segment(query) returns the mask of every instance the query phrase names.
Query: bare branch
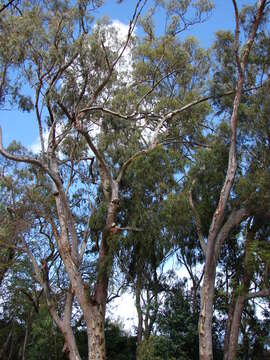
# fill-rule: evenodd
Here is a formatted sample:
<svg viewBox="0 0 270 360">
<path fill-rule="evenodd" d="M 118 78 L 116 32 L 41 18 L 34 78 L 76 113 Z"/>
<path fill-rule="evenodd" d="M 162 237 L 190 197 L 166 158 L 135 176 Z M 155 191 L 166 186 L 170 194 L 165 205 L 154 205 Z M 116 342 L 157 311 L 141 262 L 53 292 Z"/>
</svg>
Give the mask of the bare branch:
<svg viewBox="0 0 270 360">
<path fill-rule="evenodd" d="M 79 262 L 80 264 L 82 260 L 86 249 L 88 237 L 89 237 L 90 226 L 91 216 L 89 216 L 88 219 L 87 225 L 85 230 L 79 253 Z"/>
<path fill-rule="evenodd" d="M 2 12 L 11 5 L 13 4 L 11 3 L 13 3 L 17 0 L 11 0 L 9 1 L 0 8 L 0 14 Z"/>
<path fill-rule="evenodd" d="M 256 292 L 252 292 L 245 295 L 245 297 L 247 300 L 259 297 L 266 297 L 270 296 L 270 289 L 266 289 Z"/>
<path fill-rule="evenodd" d="M 108 178 L 111 179 L 111 176 L 108 170 L 105 160 L 103 156 L 93 143 L 91 138 L 86 130 L 80 129 L 77 130 L 84 136 L 86 141 L 90 148 L 93 152 L 97 158 L 103 170 Z"/>
<path fill-rule="evenodd" d="M 160 119 L 160 124 L 162 121 L 162 125 L 159 126 L 158 134 L 160 130 L 166 121 L 171 120 L 175 116 L 187 110 L 196 105 L 207 101 L 216 99 L 235 94 L 236 90 L 232 90 L 219 95 L 212 95 L 200 98 L 189 103 L 180 108 L 177 109 L 165 115 Z M 156 114 L 140 113 L 135 111 L 128 115 L 125 115 L 116 111 L 100 106 L 94 106 L 90 107 L 86 107 L 80 110 L 78 114 L 79 115 L 89 112 L 101 111 L 102 113 L 111 115 L 126 120 L 128 120 L 136 117 L 136 120 L 142 119 L 146 116 L 156 118 L 161 118 Z M 243 92 L 247 92 L 259 89 L 260 88 L 265 85 L 269 81 L 267 81 L 261 85 L 250 88 L 243 90 Z M 142 97 L 148 96 L 149 94 L 148 92 Z M 137 116 L 140 115 L 139 119 Z M 155 137 L 157 136 L 152 136 Z"/>
<path fill-rule="evenodd" d="M 39 100 L 41 88 L 42 84 L 40 82 L 36 90 L 35 110 L 38 124 L 40 140 L 41 146 L 42 156 L 44 156 L 45 150 L 44 141 L 42 124 L 41 117 L 41 113 L 39 109 Z"/>
<path fill-rule="evenodd" d="M 133 114 L 129 116 L 130 115 L 124 115 L 120 113 L 100 106 L 95 106 L 97 107 L 88 107 L 84 108 L 79 111 L 79 115 L 82 114 L 89 112 L 100 111 L 104 113 L 118 117 L 126 120 L 134 116 Z"/>
<path fill-rule="evenodd" d="M 239 36 L 240 32 L 239 23 L 239 13 L 237 4 L 236 0 L 232 0 L 234 8 L 235 16 L 235 32 L 234 47 L 236 63 L 237 65 L 238 73 L 242 75 L 242 69 L 239 56 Z"/>
<path fill-rule="evenodd" d="M 94 92 L 91 97 L 87 105 L 87 108 L 92 107 L 90 106 L 94 103 L 98 96 L 108 83 L 117 64 L 120 60 L 129 44 L 131 37 L 137 23 L 139 17 L 147 1 L 148 0 L 144 0 L 140 8 L 140 5 L 142 1 L 143 0 L 138 0 L 132 18 L 129 25 L 129 28 L 126 40 L 121 50 L 116 58 L 110 67 L 107 75 L 103 81 Z"/>
<path fill-rule="evenodd" d="M 55 184 L 57 186 L 61 186 L 61 182 L 58 176 L 54 172 L 49 169 L 47 165 L 46 165 L 38 159 L 21 156 L 11 154 L 8 152 L 3 148 L 2 139 L 2 129 L 0 125 L 0 154 L 1 154 L 8 159 L 18 162 L 21 162 L 30 164 L 35 165 L 43 169 L 51 178 Z"/>
<path fill-rule="evenodd" d="M 2 139 L 2 129 L 0 125 L 0 153 L 5 157 L 9 159 L 17 162 L 21 162 L 28 163 L 34 165 L 38 165 L 36 166 L 43 168 L 41 169 L 47 170 L 47 167 L 39 160 L 38 159 L 21 156 L 11 154 L 8 152 L 3 148 Z"/>
<path fill-rule="evenodd" d="M 176 72 L 176 70 L 174 70 L 170 72 L 162 77 L 156 82 L 152 85 L 151 89 L 148 90 L 141 98 L 138 102 L 136 106 L 136 109 L 138 109 L 141 104 L 146 98 L 146 97 L 150 95 L 161 82 L 172 75 L 172 74 Z"/>
</svg>

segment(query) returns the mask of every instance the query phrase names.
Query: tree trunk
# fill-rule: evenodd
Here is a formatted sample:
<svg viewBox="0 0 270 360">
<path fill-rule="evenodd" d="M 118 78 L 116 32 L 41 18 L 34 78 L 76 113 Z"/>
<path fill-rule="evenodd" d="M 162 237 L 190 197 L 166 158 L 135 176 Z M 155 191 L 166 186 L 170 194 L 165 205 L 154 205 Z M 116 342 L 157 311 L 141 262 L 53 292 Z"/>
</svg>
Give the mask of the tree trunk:
<svg viewBox="0 0 270 360">
<path fill-rule="evenodd" d="M 64 336 L 65 342 L 64 346 L 63 351 L 68 357 L 69 360 L 81 360 L 75 340 L 75 338 L 71 327 L 66 327 L 62 332 Z"/>
<path fill-rule="evenodd" d="M 238 296 L 235 304 L 232 323 L 231 328 L 229 346 L 228 356 L 228 360 L 235 360 L 238 348 L 238 340 L 241 317 L 245 304 L 245 297 L 241 296 Z"/>
<path fill-rule="evenodd" d="M 26 325 L 25 335 L 24 340 L 22 352 L 22 360 L 25 360 L 25 354 L 28 338 L 29 334 L 31 330 L 32 321 L 33 311 L 34 313 L 34 308 L 32 307 L 30 311 Z"/>
<path fill-rule="evenodd" d="M 212 261 L 211 267 L 205 268 L 204 280 L 201 291 L 201 308 L 199 320 L 199 332 L 200 354 L 200 360 L 213 360 L 212 341 L 212 326 L 213 310 L 213 306 L 215 283 L 215 274 L 216 270 L 215 265 Z"/>
<path fill-rule="evenodd" d="M 105 346 L 104 323 L 104 316 L 103 309 L 101 305 L 95 305 L 91 307 L 91 313 L 87 321 L 88 348 L 88 360 L 105 360 L 106 358 Z"/>
<path fill-rule="evenodd" d="M 136 290 L 136 298 L 135 300 L 136 304 L 136 308 L 138 317 L 137 336 L 137 356 L 136 356 L 138 359 L 138 353 L 139 345 L 140 345 L 142 341 L 143 331 L 143 318 L 141 306 L 141 273 L 137 273 Z"/>
<path fill-rule="evenodd" d="M 223 360 L 228 360 L 229 347 L 230 341 L 230 337 L 232 322 L 233 319 L 234 305 L 232 302 L 229 306 L 228 313 L 228 317 L 226 323 L 225 335 L 224 342 L 224 351 Z"/>
</svg>

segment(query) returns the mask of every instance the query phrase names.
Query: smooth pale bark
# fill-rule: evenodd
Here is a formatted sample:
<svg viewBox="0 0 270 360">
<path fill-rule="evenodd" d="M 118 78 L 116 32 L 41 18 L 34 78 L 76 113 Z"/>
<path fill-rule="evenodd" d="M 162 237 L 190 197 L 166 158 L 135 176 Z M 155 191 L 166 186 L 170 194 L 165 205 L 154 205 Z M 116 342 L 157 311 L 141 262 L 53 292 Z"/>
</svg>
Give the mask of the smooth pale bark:
<svg viewBox="0 0 270 360">
<path fill-rule="evenodd" d="M 209 265 L 205 271 L 203 283 L 201 291 L 201 307 L 199 319 L 199 333 L 200 347 L 199 345 L 200 351 L 200 360 L 213 360 L 212 345 L 212 330 L 213 308 L 213 303 L 215 286 L 215 279 L 216 265 L 213 263 L 211 267 Z"/>
<path fill-rule="evenodd" d="M 241 208 L 243 209 L 233 210 L 227 220 L 222 227 L 219 232 L 215 242 L 212 242 L 213 247 L 207 246 L 205 269 L 203 282 L 201 290 L 201 307 L 199 319 L 199 330 L 200 352 L 200 360 L 213 360 L 212 339 L 212 329 L 213 309 L 214 291 L 215 287 L 216 265 L 216 260 L 219 256 L 222 245 L 229 235 L 231 231 L 241 223 L 248 215 L 247 209 Z"/>
<path fill-rule="evenodd" d="M 76 343 L 74 335 L 70 326 L 66 326 L 68 327 L 62 328 L 62 334 L 64 335 L 65 343 L 63 350 L 63 352 L 67 355 L 69 360 L 81 360 L 81 359 Z"/>
<path fill-rule="evenodd" d="M 237 221 L 233 226 L 234 220 L 231 216 L 232 212 L 224 225 L 225 212 L 230 194 L 233 185 L 237 167 L 236 147 L 237 129 L 237 117 L 244 81 L 244 76 L 248 61 L 248 57 L 256 35 L 258 27 L 261 21 L 266 3 L 266 0 L 261 0 L 257 2 L 257 12 L 251 25 L 251 30 L 248 39 L 244 45 L 241 57 L 239 48 L 240 20 L 236 0 L 232 0 L 234 5 L 236 26 L 235 31 L 235 59 L 237 66 L 238 77 L 236 91 L 233 104 L 233 109 L 231 117 L 231 131 L 228 163 L 226 177 L 220 195 L 217 208 L 214 213 L 209 231 L 205 253 L 205 270 L 204 279 L 201 291 L 201 308 L 199 320 L 200 360 L 213 360 L 212 337 L 212 328 L 213 306 L 216 266 L 222 245 L 228 236 L 230 231 L 237 225 Z M 247 216 L 240 217 L 239 223 Z"/>
</svg>

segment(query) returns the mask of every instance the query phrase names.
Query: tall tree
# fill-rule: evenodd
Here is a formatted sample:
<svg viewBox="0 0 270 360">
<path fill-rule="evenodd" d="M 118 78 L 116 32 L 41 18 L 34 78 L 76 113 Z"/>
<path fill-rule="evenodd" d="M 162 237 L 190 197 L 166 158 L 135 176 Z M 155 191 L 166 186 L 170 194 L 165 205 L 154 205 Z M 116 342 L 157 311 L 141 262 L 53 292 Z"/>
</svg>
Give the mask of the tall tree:
<svg viewBox="0 0 270 360">
<path fill-rule="evenodd" d="M 213 359 L 212 341 L 212 330 L 213 308 L 216 268 L 222 245 L 231 231 L 245 219 L 249 216 L 248 210 L 244 207 L 235 208 L 227 216 L 226 211 L 230 193 L 234 183 L 237 167 L 237 150 L 236 146 L 237 138 L 237 126 L 238 114 L 248 63 L 248 58 L 260 24 L 263 18 L 267 4 L 267 1 L 258 1 L 254 20 L 247 25 L 247 28 L 249 33 L 247 39 L 240 49 L 240 17 L 237 2 L 233 0 L 235 15 L 234 54 L 234 59 L 237 75 L 235 76 L 236 90 L 231 113 L 230 126 L 230 133 L 229 153 L 227 169 L 225 180 L 219 196 L 218 202 L 212 218 L 207 239 L 207 243 L 204 239 L 199 218 L 191 200 L 191 202 L 197 221 L 198 234 L 201 240 L 201 244 L 205 257 L 205 262 L 204 277 L 201 292 L 201 309 L 199 323 L 200 351 L 200 358 L 203 360 L 209 360 Z"/>
<path fill-rule="evenodd" d="M 120 64 L 124 53 L 128 51 L 134 28 L 147 1 L 137 0 L 125 39 L 119 39 L 117 32 L 108 22 L 101 22 L 91 29 L 92 18 L 89 11 L 100 2 L 86 1 L 77 3 L 65 1 L 44 1 L 40 3 L 24 1 L 20 13 L 5 10 L 5 28 L 16 29 L 16 33 L 10 32 L 6 44 L 16 44 L 15 50 L 23 54 L 23 65 L 17 64 L 13 69 L 32 87 L 34 110 L 40 136 L 41 150 L 39 156 L 23 153 L 13 154 L 4 149 L 0 133 L 0 153 L 9 160 L 29 164 L 42 191 L 34 193 L 38 200 L 44 196 L 44 206 L 38 215 L 41 219 L 40 227 L 46 230 L 44 236 L 53 244 L 52 253 L 44 258 L 36 256 L 34 249 L 25 239 L 24 247 L 32 262 L 36 278 L 44 290 L 50 313 L 65 339 L 67 352 L 70 359 L 80 359 L 71 323 L 72 309 L 75 297 L 82 311 L 87 331 L 89 359 L 105 359 L 104 322 L 109 280 L 113 259 L 112 249 L 116 218 L 119 208 L 121 180 L 129 165 L 139 156 L 147 153 L 157 146 L 161 129 L 183 111 L 203 102 L 198 98 L 203 82 L 199 76 L 207 71 L 205 64 L 196 70 L 197 64 L 207 58 L 207 54 L 197 47 L 193 39 L 182 43 L 176 40 L 175 36 L 189 26 L 202 20 L 201 16 L 211 9 L 210 1 L 192 1 L 194 20 L 187 21 L 188 4 L 171 2 L 166 8 L 167 15 L 173 20 L 162 39 L 152 38 L 150 45 L 147 38 L 138 49 L 137 60 L 141 59 L 133 74 L 134 82 L 127 84 L 128 73 L 121 72 Z M 102 231 L 96 242 L 97 251 L 87 258 L 87 251 L 91 208 L 97 189 L 96 184 L 100 186 L 104 215 Z M 53 288 L 50 284 L 50 272 L 48 266 L 55 249 L 59 252 L 65 275 L 65 305 L 59 310 Z M 144 139 L 148 127 L 151 134 L 149 142 Z M 202 104 L 200 120 L 207 111 Z M 184 129 L 183 136 L 187 136 L 190 123 Z M 186 90 L 181 92 L 178 84 L 184 84 Z M 189 78 L 183 77 L 186 68 L 189 72 Z M 92 271 L 85 276 L 84 266 Z M 169 91 L 171 99 L 164 107 Z M 88 207 L 87 216 L 82 212 Z M 183 27 L 180 19 L 185 19 Z M 45 204 L 51 202 L 51 208 Z M 186 98 L 187 91 L 191 92 Z"/>
</svg>

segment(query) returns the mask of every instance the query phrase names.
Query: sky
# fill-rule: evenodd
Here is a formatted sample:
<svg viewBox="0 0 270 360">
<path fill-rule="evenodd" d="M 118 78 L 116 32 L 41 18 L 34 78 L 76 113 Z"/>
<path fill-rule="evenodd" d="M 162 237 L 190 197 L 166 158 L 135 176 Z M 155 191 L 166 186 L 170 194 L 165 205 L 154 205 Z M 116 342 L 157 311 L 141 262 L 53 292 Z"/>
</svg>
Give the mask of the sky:
<svg viewBox="0 0 270 360">
<path fill-rule="evenodd" d="M 35 150 L 38 149 L 39 140 L 38 137 L 38 128 L 32 111 L 30 114 L 14 110 L 7 109 L 0 112 L 0 125 L 3 131 L 3 143 L 6 148 L 11 141 L 16 140 L 20 142 L 25 146 Z M 215 8 L 207 21 L 201 24 L 197 24 L 191 29 L 180 35 L 183 37 L 191 35 L 197 37 L 201 45 L 206 48 L 211 46 L 214 40 L 216 31 L 223 28 L 225 30 L 234 28 L 233 8 L 231 0 L 215 0 Z M 136 4 L 136 0 L 124 0 L 120 5 L 114 0 L 107 0 L 104 6 L 96 12 L 96 18 L 106 16 L 113 20 L 118 20 L 127 26 L 133 13 Z M 156 27 L 158 32 L 160 26 L 164 23 L 161 12 L 159 12 L 156 17 Z M 253 3 L 253 1 L 247 0 L 238 0 L 239 8 L 244 4 Z M 25 88 L 29 94 L 29 89 Z M 147 1 L 151 4 L 151 0 Z"/>
</svg>

